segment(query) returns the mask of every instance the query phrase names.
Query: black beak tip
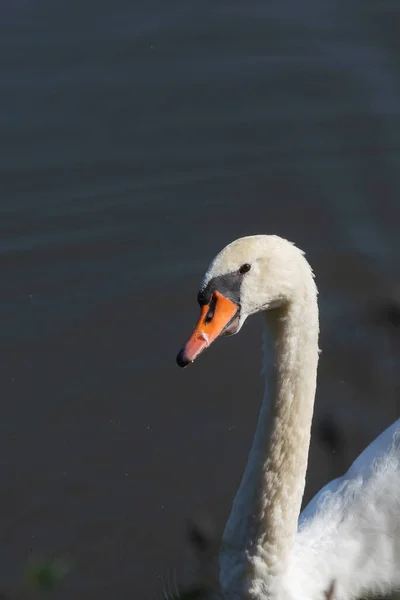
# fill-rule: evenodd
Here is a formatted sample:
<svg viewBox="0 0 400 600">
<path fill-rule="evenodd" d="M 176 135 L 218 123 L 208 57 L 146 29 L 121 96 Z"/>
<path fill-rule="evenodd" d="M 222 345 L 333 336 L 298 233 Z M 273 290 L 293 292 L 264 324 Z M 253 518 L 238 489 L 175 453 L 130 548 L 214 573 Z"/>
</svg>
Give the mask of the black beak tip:
<svg viewBox="0 0 400 600">
<path fill-rule="evenodd" d="M 177 356 L 176 361 L 178 365 L 179 366 L 183 368 L 189 365 L 191 361 L 186 359 L 185 356 L 184 349 L 182 349 Z"/>
</svg>

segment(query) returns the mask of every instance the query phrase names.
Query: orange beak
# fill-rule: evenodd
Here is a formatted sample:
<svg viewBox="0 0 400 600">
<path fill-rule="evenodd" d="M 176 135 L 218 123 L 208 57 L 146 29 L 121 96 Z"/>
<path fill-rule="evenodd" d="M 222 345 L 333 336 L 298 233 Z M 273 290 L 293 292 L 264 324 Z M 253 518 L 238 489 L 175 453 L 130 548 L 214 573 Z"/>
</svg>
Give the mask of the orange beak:
<svg viewBox="0 0 400 600">
<path fill-rule="evenodd" d="M 239 309 L 238 305 L 227 298 L 217 291 L 214 291 L 211 303 L 201 307 L 200 317 L 191 336 L 184 347 L 178 355 L 177 362 L 179 366 L 185 367 L 190 363 L 219 336 L 236 315 Z"/>
</svg>

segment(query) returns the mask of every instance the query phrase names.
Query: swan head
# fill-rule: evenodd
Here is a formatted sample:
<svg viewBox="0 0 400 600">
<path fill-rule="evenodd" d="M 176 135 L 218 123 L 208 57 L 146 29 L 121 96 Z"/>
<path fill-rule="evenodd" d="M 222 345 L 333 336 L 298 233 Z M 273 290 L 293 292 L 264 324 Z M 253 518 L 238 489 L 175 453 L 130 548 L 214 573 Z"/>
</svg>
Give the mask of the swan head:
<svg viewBox="0 0 400 600">
<path fill-rule="evenodd" d="M 213 259 L 202 281 L 198 295 L 198 301 L 200 305 L 200 317 L 191 336 L 178 355 L 177 362 L 179 366 L 184 367 L 190 363 L 218 337 L 237 334 L 249 315 L 279 307 L 291 300 L 301 287 L 304 276 L 304 268 L 311 270 L 301 251 L 290 242 L 277 236 L 267 235 L 256 235 L 238 239 L 227 246 Z"/>
</svg>

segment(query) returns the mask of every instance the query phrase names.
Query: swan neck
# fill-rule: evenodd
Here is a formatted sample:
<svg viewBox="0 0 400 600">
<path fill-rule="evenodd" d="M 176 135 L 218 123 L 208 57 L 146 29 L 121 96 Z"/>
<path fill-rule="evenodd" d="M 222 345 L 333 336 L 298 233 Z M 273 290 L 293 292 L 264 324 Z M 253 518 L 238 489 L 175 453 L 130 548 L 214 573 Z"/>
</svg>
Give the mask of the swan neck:
<svg viewBox="0 0 400 600">
<path fill-rule="evenodd" d="M 315 393 L 318 358 L 318 336 L 319 332 L 317 294 L 314 282 L 310 274 L 308 284 L 298 300 L 286 304 L 280 308 L 264 313 L 270 340 L 270 349 L 274 357 L 273 362 L 269 351 L 264 352 L 264 370 L 266 377 L 266 389 L 248 462 L 224 533 L 221 566 L 228 578 L 224 584 L 227 590 L 238 577 L 247 586 L 258 580 L 271 585 L 271 598 L 273 586 L 277 585 L 287 570 L 294 543 L 305 483 Z"/>
<path fill-rule="evenodd" d="M 288 304 L 274 313 L 266 313 L 267 326 L 273 334 L 275 359 L 271 375 L 271 398 L 268 422 L 265 427 L 267 434 L 265 459 L 261 465 L 259 498 L 259 515 L 258 532 L 256 536 L 258 549 L 271 570 L 277 572 L 285 570 L 293 547 L 304 490 L 315 396 L 318 356 L 318 312 L 315 295 L 311 294 L 306 301 Z"/>
</svg>

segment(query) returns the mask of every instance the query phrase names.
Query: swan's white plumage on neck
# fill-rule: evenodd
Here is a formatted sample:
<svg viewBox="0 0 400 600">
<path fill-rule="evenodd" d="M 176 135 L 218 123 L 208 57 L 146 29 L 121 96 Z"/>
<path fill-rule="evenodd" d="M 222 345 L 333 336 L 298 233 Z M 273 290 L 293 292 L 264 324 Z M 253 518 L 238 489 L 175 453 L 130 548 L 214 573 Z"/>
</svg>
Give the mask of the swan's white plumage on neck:
<svg viewBox="0 0 400 600">
<path fill-rule="evenodd" d="M 226 248 L 212 264 L 210 275 L 230 269 L 242 261 L 251 263 L 252 275 L 243 284 L 241 294 L 245 319 L 250 313 L 270 309 L 266 314 L 267 326 L 273 332 L 275 358 L 272 368 L 267 366 L 269 394 L 265 396 L 249 460 L 225 531 L 223 545 L 226 554 L 220 558 L 226 592 L 241 586 L 241 596 L 256 597 L 262 593 L 265 597 L 272 595 L 288 565 L 294 542 L 304 488 L 316 383 L 318 356 L 318 321 L 317 294 L 312 272 L 302 252 L 292 244 L 275 236 L 258 236 L 240 239 Z"/>
<path fill-rule="evenodd" d="M 335 600 L 348 600 L 366 593 L 385 592 L 400 586 L 400 419 L 366 449 L 344 476 L 328 484 L 299 516 L 304 489 L 317 375 L 319 334 L 317 292 L 311 268 L 301 251 L 289 242 L 276 236 L 259 235 L 239 239 L 225 247 L 212 262 L 202 282 L 202 290 L 213 285 L 218 292 L 218 283 L 223 281 L 228 293 L 230 283 L 236 286 L 234 300 L 241 306 L 236 328 L 238 332 L 248 316 L 257 312 L 264 312 L 266 324 L 272 339 L 273 358 L 266 352 L 264 356 L 267 385 L 249 458 L 224 534 L 220 558 L 220 581 L 224 597 L 231 600 L 322 600 L 331 583 L 335 582 L 334 595 Z M 244 276 L 237 279 L 243 265 L 247 265 Z"/>
</svg>

